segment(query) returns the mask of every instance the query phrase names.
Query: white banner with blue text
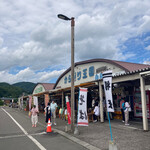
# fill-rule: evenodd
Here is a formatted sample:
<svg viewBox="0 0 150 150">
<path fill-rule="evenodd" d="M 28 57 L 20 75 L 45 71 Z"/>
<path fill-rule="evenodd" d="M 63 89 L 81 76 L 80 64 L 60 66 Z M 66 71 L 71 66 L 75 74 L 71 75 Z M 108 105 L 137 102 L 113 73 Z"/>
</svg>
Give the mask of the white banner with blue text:
<svg viewBox="0 0 150 150">
<path fill-rule="evenodd" d="M 114 109 L 112 97 L 112 71 L 110 70 L 103 72 L 103 82 L 104 86 L 105 96 L 107 107 L 107 112 L 114 112 Z"/>
</svg>

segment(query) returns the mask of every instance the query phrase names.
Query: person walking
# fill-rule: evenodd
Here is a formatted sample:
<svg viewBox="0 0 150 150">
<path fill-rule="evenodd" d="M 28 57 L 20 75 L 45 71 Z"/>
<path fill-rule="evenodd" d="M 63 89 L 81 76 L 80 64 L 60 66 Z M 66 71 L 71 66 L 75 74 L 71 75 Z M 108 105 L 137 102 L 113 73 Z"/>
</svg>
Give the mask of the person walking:
<svg viewBox="0 0 150 150">
<path fill-rule="evenodd" d="M 56 120 L 56 111 L 58 106 L 57 105 L 54 101 L 53 99 L 52 102 L 50 105 L 52 116 L 54 120 L 54 125 L 56 125 L 55 118 Z"/>
<path fill-rule="evenodd" d="M 48 104 L 46 108 L 45 109 L 46 117 L 46 121 L 44 122 L 48 123 L 49 118 L 51 122 L 51 115 L 50 102 L 48 102 Z"/>
<path fill-rule="evenodd" d="M 124 109 L 125 117 L 125 125 L 131 125 L 127 122 L 129 122 L 129 112 L 131 108 L 130 109 L 130 105 L 127 99 L 125 102 L 125 111 Z"/>
<path fill-rule="evenodd" d="M 99 117 L 100 113 L 100 108 L 99 110 L 98 102 L 96 102 L 95 105 L 93 117 L 94 121 L 92 122 L 97 122 L 97 117 Z"/>
<path fill-rule="evenodd" d="M 125 101 L 122 97 L 122 100 L 120 102 L 120 108 L 122 116 L 122 122 L 125 122 L 125 118 L 123 106 L 124 104 L 125 106 L 124 102 L 125 104 Z"/>
<path fill-rule="evenodd" d="M 32 127 L 36 127 L 36 125 L 38 121 L 38 115 L 39 111 L 37 109 L 35 104 L 31 110 L 31 117 Z"/>
</svg>

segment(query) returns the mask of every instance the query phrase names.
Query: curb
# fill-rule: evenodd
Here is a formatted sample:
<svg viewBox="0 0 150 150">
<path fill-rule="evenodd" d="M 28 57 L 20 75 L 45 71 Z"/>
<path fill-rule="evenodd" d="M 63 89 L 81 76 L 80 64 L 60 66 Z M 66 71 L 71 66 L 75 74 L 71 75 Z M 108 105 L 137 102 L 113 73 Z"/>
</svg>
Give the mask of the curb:
<svg viewBox="0 0 150 150">
<path fill-rule="evenodd" d="M 93 150 L 103 150 L 101 149 L 100 149 L 92 145 L 90 145 L 90 144 L 79 139 L 64 132 L 60 130 L 52 128 L 53 131 L 56 132 L 61 135 L 74 142 L 86 148 L 86 149 Z M 45 125 L 39 122 L 37 123 L 40 124 L 40 125 L 45 127 Z"/>
<path fill-rule="evenodd" d="M 89 143 L 82 141 L 79 139 L 66 133 L 62 131 L 57 129 L 53 129 L 53 131 L 54 131 L 65 137 L 78 144 L 81 145 L 87 149 L 92 150 L 102 150 L 94 146 L 89 144 Z"/>
</svg>

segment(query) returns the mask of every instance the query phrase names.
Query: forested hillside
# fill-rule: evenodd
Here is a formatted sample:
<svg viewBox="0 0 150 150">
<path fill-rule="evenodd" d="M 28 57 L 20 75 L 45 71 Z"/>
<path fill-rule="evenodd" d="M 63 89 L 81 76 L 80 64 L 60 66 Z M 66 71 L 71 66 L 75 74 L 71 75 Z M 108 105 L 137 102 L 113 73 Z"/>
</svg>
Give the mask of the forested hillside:
<svg viewBox="0 0 150 150">
<path fill-rule="evenodd" d="M 0 97 L 11 97 L 16 98 L 20 96 L 24 93 L 26 95 L 31 94 L 36 84 L 35 83 L 27 82 L 22 82 L 11 85 L 7 83 L 3 83 L 5 82 L 1 83 L 0 84 Z"/>
<path fill-rule="evenodd" d="M 20 83 L 16 83 L 12 85 L 20 88 L 26 91 L 26 93 L 31 94 L 32 93 L 34 88 L 36 85 L 35 83 L 29 82 L 18 82 Z"/>
</svg>

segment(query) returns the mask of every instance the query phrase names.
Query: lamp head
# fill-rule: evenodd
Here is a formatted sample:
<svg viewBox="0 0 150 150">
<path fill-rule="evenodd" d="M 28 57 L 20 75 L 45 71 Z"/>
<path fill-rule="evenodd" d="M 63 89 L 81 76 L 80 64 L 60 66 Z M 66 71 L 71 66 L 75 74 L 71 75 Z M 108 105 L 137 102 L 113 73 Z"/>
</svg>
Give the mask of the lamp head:
<svg viewBox="0 0 150 150">
<path fill-rule="evenodd" d="M 58 18 L 65 20 L 68 20 L 66 21 L 70 20 L 71 20 L 71 19 L 64 15 L 60 14 L 58 14 Z"/>
</svg>

